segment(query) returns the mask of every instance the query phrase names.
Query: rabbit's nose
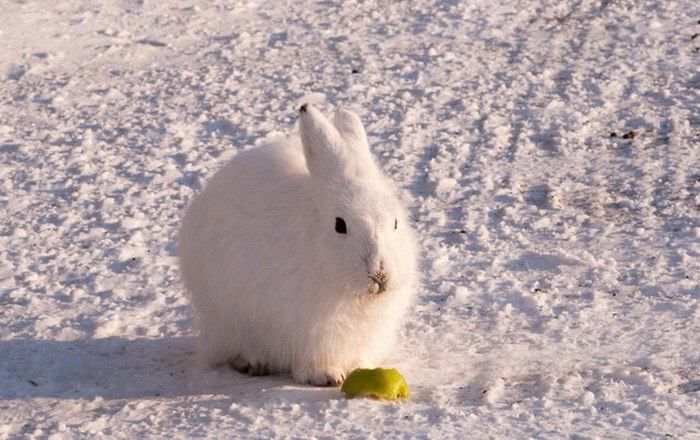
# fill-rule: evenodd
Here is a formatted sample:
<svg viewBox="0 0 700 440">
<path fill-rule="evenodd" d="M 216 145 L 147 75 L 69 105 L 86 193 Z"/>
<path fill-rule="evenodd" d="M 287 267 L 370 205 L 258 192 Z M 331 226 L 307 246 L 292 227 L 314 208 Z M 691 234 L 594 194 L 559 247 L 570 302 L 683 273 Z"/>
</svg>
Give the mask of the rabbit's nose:
<svg viewBox="0 0 700 440">
<path fill-rule="evenodd" d="M 381 270 L 370 275 L 369 277 L 372 282 L 374 290 L 377 294 L 381 294 L 387 290 L 387 286 L 389 279 L 389 275 L 385 271 Z"/>
</svg>

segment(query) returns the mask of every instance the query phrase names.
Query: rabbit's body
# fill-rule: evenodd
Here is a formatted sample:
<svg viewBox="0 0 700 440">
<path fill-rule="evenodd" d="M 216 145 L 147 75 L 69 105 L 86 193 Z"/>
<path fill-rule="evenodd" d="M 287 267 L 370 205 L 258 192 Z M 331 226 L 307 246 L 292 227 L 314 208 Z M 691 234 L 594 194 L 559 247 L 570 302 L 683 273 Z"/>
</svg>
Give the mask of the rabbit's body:
<svg viewBox="0 0 700 440">
<path fill-rule="evenodd" d="M 404 213 L 394 196 L 389 184 L 373 163 L 364 163 L 372 157 L 340 156 L 335 159 L 356 164 L 349 168 L 331 163 L 332 171 L 323 162 L 332 162 L 334 156 L 322 158 L 318 170 L 311 162 L 325 154 L 323 143 L 333 142 L 314 132 L 318 127 L 327 131 L 334 127 L 314 109 L 310 108 L 301 115 L 301 135 L 240 153 L 226 167 L 216 174 L 187 210 L 179 236 L 179 251 L 184 279 L 197 315 L 200 356 L 210 364 L 230 363 L 234 367 L 256 373 L 291 371 L 296 381 L 317 384 L 338 384 L 352 368 L 374 366 L 393 344 L 396 327 L 410 302 L 415 276 L 415 249 L 413 237 Z M 307 151 L 307 144 L 320 145 L 314 152 Z M 343 234 L 338 223 L 340 218 L 347 229 Z M 402 222 L 401 233 L 395 226 Z M 381 236 L 394 233 L 388 240 Z"/>
</svg>

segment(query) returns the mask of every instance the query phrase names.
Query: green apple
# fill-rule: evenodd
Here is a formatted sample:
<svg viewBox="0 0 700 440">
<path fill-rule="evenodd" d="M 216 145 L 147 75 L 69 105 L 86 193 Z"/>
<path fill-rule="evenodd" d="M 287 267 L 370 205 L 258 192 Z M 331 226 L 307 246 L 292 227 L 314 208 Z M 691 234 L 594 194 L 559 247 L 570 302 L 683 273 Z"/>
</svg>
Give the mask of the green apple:
<svg viewBox="0 0 700 440">
<path fill-rule="evenodd" d="M 351 372 L 342 384 L 341 392 L 351 397 L 358 396 L 367 397 L 371 397 L 379 399 L 393 400 L 407 398 L 409 394 L 408 386 L 405 380 L 396 369 L 384 369 L 380 368 L 372 369 L 366 369 L 360 368 Z"/>
</svg>

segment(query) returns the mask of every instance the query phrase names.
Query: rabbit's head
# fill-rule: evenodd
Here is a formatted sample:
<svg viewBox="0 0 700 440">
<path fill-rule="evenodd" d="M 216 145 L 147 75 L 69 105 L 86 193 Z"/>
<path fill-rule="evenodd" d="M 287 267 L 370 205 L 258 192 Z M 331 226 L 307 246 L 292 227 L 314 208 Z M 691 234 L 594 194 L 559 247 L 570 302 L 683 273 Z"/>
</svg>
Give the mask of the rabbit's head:
<svg viewBox="0 0 700 440">
<path fill-rule="evenodd" d="M 311 218 L 313 252 L 322 262 L 318 268 L 324 279 L 332 278 L 344 291 L 364 295 L 388 294 L 413 285 L 416 269 L 416 253 L 415 240 L 405 211 L 395 194 L 392 183 L 384 176 L 374 160 L 369 148 L 366 133 L 358 116 L 346 109 L 338 109 L 331 123 L 313 106 L 306 104 L 300 108 L 300 134 L 307 165 L 311 178 L 312 212 L 307 213 Z"/>
</svg>

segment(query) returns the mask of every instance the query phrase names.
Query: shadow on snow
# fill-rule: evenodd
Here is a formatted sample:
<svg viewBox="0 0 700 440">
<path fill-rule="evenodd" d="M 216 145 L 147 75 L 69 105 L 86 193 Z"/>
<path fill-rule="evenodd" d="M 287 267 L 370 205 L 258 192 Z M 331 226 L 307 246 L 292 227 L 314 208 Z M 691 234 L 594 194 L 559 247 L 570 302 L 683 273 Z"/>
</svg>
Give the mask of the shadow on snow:
<svg viewBox="0 0 700 440">
<path fill-rule="evenodd" d="M 195 337 L 131 340 L 118 337 L 69 341 L 25 339 L 0 341 L 0 401 L 42 397 L 65 399 L 133 399 L 215 395 L 220 398 L 223 394 L 232 400 L 283 400 L 317 402 L 341 396 L 337 388 L 318 388 L 294 384 L 289 377 L 281 376 L 255 377 L 246 376 L 227 368 L 214 369 L 200 366 L 195 359 Z"/>
</svg>

